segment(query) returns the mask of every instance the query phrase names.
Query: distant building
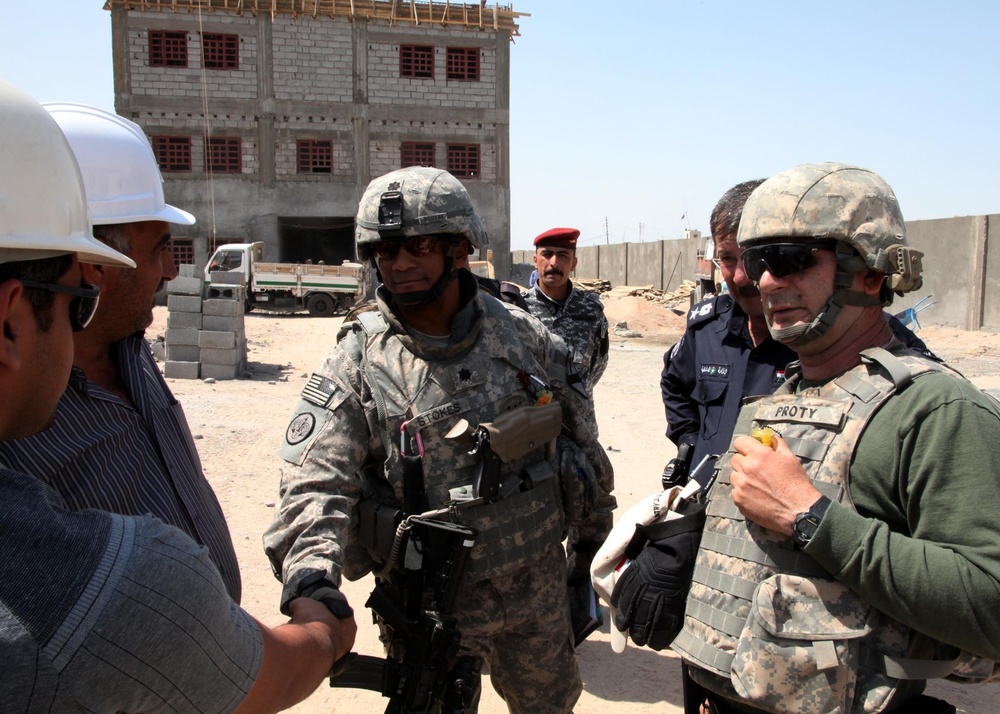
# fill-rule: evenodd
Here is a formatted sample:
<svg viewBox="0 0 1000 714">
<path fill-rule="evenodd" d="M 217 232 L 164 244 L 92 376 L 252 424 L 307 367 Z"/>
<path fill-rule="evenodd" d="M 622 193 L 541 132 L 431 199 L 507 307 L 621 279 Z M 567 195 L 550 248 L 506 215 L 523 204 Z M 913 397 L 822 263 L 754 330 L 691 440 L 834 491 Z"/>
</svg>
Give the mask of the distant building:
<svg viewBox="0 0 1000 714">
<path fill-rule="evenodd" d="M 105 9 L 111 12 L 116 112 L 140 124 L 149 137 L 163 173 L 168 201 L 196 214 L 199 223 L 191 227 L 174 226 L 177 258 L 202 264 L 217 244 L 264 240 L 268 260 L 339 262 L 353 257 L 353 220 L 362 191 L 372 177 L 412 164 L 431 165 L 447 169 L 463 181 L 487 226 L 500 274 L 509 270 L 510 218 L 509 127 L 510 46 L 521 15 L 508 6 L 384 0 L 106 0 Z"/>
</svg>

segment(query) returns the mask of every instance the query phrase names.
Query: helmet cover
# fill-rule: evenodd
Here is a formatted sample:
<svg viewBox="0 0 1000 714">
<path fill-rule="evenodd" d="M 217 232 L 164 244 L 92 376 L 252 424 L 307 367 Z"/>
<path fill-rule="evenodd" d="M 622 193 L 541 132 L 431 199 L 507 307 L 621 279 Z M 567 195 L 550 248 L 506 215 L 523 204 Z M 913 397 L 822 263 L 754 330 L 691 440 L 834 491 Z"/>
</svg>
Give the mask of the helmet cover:
<svg viewBox="0 0 1000 714">
<path fill-rule="evenodd" d="M 366 245 L 385 240 L 401 240 L 409 237 L 433 234 L 449 234 L 465 237 L 473 250 L 486 244 L 487 237 L 484 225 L 476 214 L 467 190 L 456 178 L 446 171 L 434 168 L 414 166 L 391 172 L 373 180 L 365 190 L 358 209 L 356 236 L 359 258 L 368 257 Z"/>
</svg>

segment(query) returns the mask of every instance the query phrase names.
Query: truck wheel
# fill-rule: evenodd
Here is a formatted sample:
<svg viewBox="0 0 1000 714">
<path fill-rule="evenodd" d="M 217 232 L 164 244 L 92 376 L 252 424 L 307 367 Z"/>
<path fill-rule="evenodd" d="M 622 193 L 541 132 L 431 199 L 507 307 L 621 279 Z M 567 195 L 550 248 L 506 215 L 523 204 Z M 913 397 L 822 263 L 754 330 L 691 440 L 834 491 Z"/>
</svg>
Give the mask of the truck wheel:
<svg viewBox="0 0 1000 714">
<path fill-rule="evenodd" d="M 307 301 L 307 309 L 310 315 L 324 317 L 330 316 L 334 314 L 336 307 L 336 302 L 328 295 L 321 293 L 317 293 L 310 296 Z"/>
</svg>

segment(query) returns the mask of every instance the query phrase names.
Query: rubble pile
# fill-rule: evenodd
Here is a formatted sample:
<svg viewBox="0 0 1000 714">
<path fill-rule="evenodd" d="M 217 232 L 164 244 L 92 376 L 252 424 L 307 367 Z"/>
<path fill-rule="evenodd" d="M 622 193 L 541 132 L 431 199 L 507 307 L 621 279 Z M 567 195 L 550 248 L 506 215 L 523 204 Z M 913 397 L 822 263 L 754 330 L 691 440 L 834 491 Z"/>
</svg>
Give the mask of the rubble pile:
<svg viewBox="0 0 1000 714">
<path fill-rule="evenodd" d="M 628 296 L 639 297 L 651 302 L 659 304 L 668 309 L 686 311 L 690 302 L 690 295 L 696 289 L 696 284 L 690 280 L 685 280 L 674 291 L 666 292 L 653 288 L 652 285 L 636 286 L 620 286 L 601 291 L 609 297 L 623 297 Z M 607 285 L 606 281 L 591 281 L 595 282 L 603 282 Z M 574 285 L 578 284 L 574 280 Z"/>
</svg>

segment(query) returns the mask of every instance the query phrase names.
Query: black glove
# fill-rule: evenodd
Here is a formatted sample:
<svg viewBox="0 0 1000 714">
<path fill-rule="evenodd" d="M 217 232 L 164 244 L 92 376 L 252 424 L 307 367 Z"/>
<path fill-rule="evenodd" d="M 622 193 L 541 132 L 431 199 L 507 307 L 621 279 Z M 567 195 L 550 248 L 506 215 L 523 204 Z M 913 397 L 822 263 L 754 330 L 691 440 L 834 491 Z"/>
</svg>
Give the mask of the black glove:
<svg viewBox="0 0 1000 714">
<path fill-rule="evenodd" d="M 284 586 L 279 610 L 286 616 L 290 615 L 289 605 L 291 601 L 300 597 L 307 597 L 322 603 L 327 606 L 331 613 L 340 620 L 354 616 L 353 610 L 349 605 L 345 596 L 331 581 L 326 578 L 326 573 L 321 571 L 308 571 Z"/>
<path fill-rule="evenodd" d="M 647 645 L 658 652 L 669 645 L 682 628 L 686 597 L 689 590 L 697 552 L 705 519 L 704 506 L 700 504 L 687 504 L 683 507 L 687 512 L 681 517 L 648 526 L 639 526 L 626 554 L 632 561 L 619 578 L 612 593 L 611 606 L 617 608 L 613 623 L 622 631 L 628 631 L 630 637 L 637 646 Z"/>
</svg>

